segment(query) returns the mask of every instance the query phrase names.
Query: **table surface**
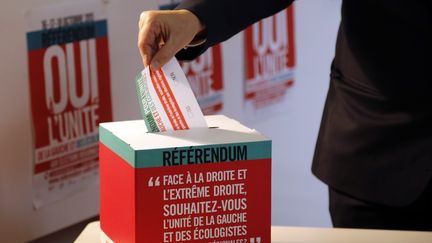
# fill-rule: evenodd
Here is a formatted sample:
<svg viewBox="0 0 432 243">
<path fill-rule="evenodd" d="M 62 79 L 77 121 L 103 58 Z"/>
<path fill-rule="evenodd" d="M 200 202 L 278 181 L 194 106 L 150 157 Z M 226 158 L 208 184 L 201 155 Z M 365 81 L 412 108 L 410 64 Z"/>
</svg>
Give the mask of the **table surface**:
<svg viewBox="0 0 432 243">
<path fill-rule="evenodd" d="M 364 243 L 368 242 L 377 243 L 432 243 L 432 232 L 403 231 L 381 230 L 350 229 L 334 228 L 320 228 L 298 227 L 272 226 L 271 231 L 272 242 L 275 243 L 343 243 Z M 75 243 L 95 243 L 100 242 L 100 230 L 99 221 L 95 221 L 87 225 L 87 226 L 75 241 Z"/>
</svg>

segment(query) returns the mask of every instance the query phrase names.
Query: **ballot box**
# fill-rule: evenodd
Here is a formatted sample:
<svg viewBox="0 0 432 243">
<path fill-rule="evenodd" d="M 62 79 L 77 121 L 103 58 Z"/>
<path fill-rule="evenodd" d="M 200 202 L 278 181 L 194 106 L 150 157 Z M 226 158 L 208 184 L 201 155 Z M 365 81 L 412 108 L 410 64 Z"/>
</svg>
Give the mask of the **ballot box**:
<svg viewBox="0 0 432 243">
<path fill-rule="evenodd" d="M 205 117 L 209 127 L 158 133 L 148 133 L 142 120 L 100 123 L 100 215 L 103 242 L 222 242 L 251 243 L 270 242 L 271 204 L 271 141 L 255 130 L 246 127 L 234 120 L 221 115 Z"/>
</svg>

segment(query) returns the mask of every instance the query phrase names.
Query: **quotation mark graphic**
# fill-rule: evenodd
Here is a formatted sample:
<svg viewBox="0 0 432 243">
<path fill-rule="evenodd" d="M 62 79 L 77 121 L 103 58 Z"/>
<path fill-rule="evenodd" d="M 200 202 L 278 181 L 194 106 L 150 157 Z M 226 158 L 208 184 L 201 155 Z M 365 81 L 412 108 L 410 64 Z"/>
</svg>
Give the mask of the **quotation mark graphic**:
<svg viewBox="0 0 432 243">
<path fill-rule="evenodd" d="M 153 186 L 157 187 L 160 186 L 160 177 L 158 177 L 154 180 L 156 181 L 153 181 L 153 177 L 150 177 L 149 181 L 148 182 L 148 187 L 153 187 Z"/>
<path fill-rule="evenodd" d="M 257 237 L 255 238 L 250 238 L 250 243 L 261 243 L 261 237 Z"/>
</svg>

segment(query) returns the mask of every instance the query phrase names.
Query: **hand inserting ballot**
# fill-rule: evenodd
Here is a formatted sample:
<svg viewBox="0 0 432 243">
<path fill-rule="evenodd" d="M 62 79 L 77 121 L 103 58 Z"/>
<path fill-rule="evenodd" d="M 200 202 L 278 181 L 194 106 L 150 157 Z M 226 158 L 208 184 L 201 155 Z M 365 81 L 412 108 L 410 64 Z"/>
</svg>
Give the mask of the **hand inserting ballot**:
<svg viewBox="0 0 432 243">
<path fill-rule="evenodd" d="M 191 12 L 187 10 L 171 10 L 169 11 L 145 11 L 141 13 L 139 23 L 138 46 L 142 59 L 144 67 L 150 66 L 154 69 L 157 69 L 166 63 L 180 50 L 192 42 L 196 35 L 204 30 L 205 28 L 198 18 Z"/>
</svg>

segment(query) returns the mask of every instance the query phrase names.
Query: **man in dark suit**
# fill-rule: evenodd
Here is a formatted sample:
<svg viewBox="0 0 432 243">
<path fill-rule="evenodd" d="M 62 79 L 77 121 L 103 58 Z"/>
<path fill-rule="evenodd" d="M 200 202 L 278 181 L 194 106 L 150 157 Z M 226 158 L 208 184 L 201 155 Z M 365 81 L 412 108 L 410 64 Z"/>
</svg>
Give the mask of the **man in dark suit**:
<svg viewBox="0 0 432 243">
<path fill-rule="evenodd" d="M 432 230 L 432 19 L 432 0 L 344 0 L 342 6 L 342 18 L 338 35 L 335 57 L 331 67 L 331 80 L 315 152 L 312 170 L 315 175 L 329 186 L 330 212 L 334 227 Z M 271 0 L 267 1 L 249 0 L 186 0 L 179 5 L 175 11 L 148 11 L 141 14 L 138 44 L 145 64 L 157 68 L 176 54 L 179 59 L 193 59 L 214 44 L 224 41 L 256 21 L 280 11 L 291 4 L 291 0 Z"/>
</svg>

